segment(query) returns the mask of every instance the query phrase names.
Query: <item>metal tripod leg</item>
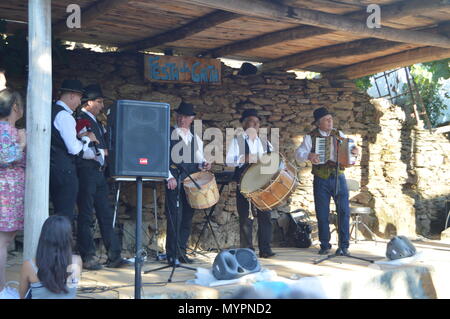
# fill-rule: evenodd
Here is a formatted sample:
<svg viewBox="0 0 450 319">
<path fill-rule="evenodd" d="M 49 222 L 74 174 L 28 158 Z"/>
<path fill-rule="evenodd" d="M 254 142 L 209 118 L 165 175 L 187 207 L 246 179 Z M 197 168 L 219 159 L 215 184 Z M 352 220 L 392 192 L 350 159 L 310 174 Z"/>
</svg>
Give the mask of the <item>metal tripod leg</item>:
<svg viewBox="0 0 450 319">
<path fill-rule="evenodd" d="M 214 239 L 217 246 L 217 250 L 220 251 L 221 249 L 220 245 L 216 236 L 213 228 L 211 222 L 211 218 L 217 204 L 213 206 L 212 206 L 209 212 L 209 214 L 206 213 L 206 210 L 204 210 L 205 217 L 206 221 L 204 223 L 196 243 L 194 247 L 194 251 L 197 251 L 198 245 L 205 230 L 208 224 Z M 225 184 L 222 184 L 219 191 L 219 196 L 222 192 L 225 186 Z"/>
<path fill-rule="evenodd" d="M 365 223 L 361 222 L 359 223 L 364 226 L 366 230 L 370 233 L 375 242 L 376 244 L 377 242 L 375 234 L 369 229 L 369 228 Z"/>
<path fill-rule="evenodd" d="M 333 259 L 331 258 L 343 256 L 359 260 L 365 261 L 370 263 L 374 263 L 374 261 L 372 260 L 367 259 L 360 257 L 353 256 L 349 254 L 338 254 L 334 253 L 336 254 L 329 255 L 326 257 L 319 260 L 313 262 L 314 264 L 318 264 L 326 260 Z"/>
</svg>

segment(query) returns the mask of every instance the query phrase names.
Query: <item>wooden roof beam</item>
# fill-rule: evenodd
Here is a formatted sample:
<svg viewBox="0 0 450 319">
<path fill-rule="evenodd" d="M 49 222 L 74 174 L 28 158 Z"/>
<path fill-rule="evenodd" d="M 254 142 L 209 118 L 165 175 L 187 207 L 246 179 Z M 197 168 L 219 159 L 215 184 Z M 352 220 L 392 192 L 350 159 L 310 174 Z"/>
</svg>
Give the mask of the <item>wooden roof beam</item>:
<svg viewBox="0 0 450 319">
<path fill-rule="evenodd" d="M 81 13 L 81 27 L 83 28 L 91 24 L 99 17 L 104 15 L 109 11 L 123 4 L 125 4 L 130 0 L 100 0 L 85 9 Z M 53 34 L 60 34 L 72 30 L 67 28 L 67 23 L 66 18 L 52 25 Z M 80 30 L 78 29 L 73 29 L 74 30 Z"/>
<path fill-rule="evenodd" d="M 398 47 L 405 44 L 399 42 L 395 42 L 370 38 L 369 39 L 365 39 L 328 46 L 301 52 L 269 61 L 264 63 L 261 68 L 261 72 L 268 72 L 278 69 L 287 70 L 295 68 L 303 68 L 341 57 L 346 57 L 362 55 L 379 51 L 379 52 Z M 432 33 L 439 33 L 443 35 L 450 34 L 450 23 L 443 23 L 437 27 L 421 30 Z"/>
<path fill-rule="evenodd" d="M 301 26 L 270 33 L 253 38 L 236 42 L 202 53 L 202 55 L 216 57 L 221 57 L 231 55 L 236 53 L 276 44 L 287 41 L 303 39 L 315 36 L 327 34 L 335 32 L 332 30 L 308 26 Z M 425 2 L 422 0 L 408 0 L 388 5 L 381 6 L 381 13 L 382 21 L 391 21 L 409 16 L 413 16 L 426 10 L 435 9 L 450 8 L 450 0 L 432 0 Z M 356 12 L 352 12 L 345 15 L 347 17 L 363 21 L 367 20 L 367 14 L 366 10 L 361 10 Z"/>
<path fill-rule="evenodd" d="M 243 15 L 278 21 L 310 25 L 337 31 L 342 31 L 359 36 L 376 38 L 400 42 L 422 45 L 450 48 L 450 38 L 446 36 L 435 34 L 430 34 L 418 31 L 402 30 L 386 27 L 369 29 L 366 24 L 367 23 L 339 15 L 332 14 L 306 9 L 297 8 L 263 0 L 182 0 L 190 3 L 232 12 Z"/>
<path fill-rule="evenodd" d="M 135 51 L 145 49 L 147 49 L 161 45 L 165 43 L 173 42 L 187 37 L 205 30 L 228 21 L 235 19 L 240 16 L 240 15 L 225 11 L 218 10 L 199 18 L 180 27 L 148 38 L 126 44 L 119 47 L 119 51 Z"/>
<path fill-rule="evenodd" d="M 344 43 L 301 52 L 264 63 L 261 68 L 261 72 L 268 72 L 276 70 L 288 70 L 296 68 L 301 69 L 313 65 L 319 64 L 336 58 L 356 56 L 362 55 L 379 51 L 383 51 L 403 45 L 403 43 L 370 38 L 371 39 L 358 40 Z"/>
<path fill-rule="evenodd" d="M 396 68 L 408 66 L 413 64 L 433 61 L 448 58 L 450 57 L 450 49 L 431 47 L 423 47 L 421 48 L 413 49 L 390 55 L 358 63 L 348 66 L 327 71 L 322 74 L 326 77 L 333 79 L 339 78 L 356 79 L 365 76 Z"/>
</svg>

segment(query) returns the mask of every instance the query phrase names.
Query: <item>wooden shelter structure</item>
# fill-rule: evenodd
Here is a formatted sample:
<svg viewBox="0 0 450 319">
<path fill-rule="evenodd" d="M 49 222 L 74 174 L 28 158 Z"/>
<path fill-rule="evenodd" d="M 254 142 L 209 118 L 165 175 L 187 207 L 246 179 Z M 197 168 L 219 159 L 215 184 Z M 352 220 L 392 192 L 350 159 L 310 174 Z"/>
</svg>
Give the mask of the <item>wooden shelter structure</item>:
<svg viewBox="0 0 450 319">
<path fill-rule="evenodd" d="M 48 195 L 48 171 L 50 140 L 50 108 L 41 107 L 51 103 L 51 52 L 50 29 L 53 36 L 65 40 L 111 46 L 121 51 L 147 51 L 169 53 L 174 55 L 231 58 L 262 63 L 261 71 L 300 69 L 321 73 L 330 78 L 344 78 L 353 79 L 398 67 L 450 57 L 450 0 L 207 0 L 77 0 L 81 11 L 81 27 L 70 29 L 66 23 L 72 13 L 66 9 L 74 0 L 16 0 L 0 2 L 0 19 L 6 19 L 11 30 L 28 26 L 30 51 L 28 98 L 28 135 L 29 145 L 37 145 L 28 151 L 27 164 L 33 168 L 33 176 L 27 175 L 26 214 L 29 218 L 26 222 L 25 258 L 29 258 L 37 242 L 37 231 L 48 213 L 48 206 L 45 202 Z M 368 23 L 377 10 L 368 12 L 368 6 L 375 4 L 379 10 L 381 27 L 373 27 L 373 23 Z"/>
<path fill-rule="evenodd" d="M 331 77 L 356 78 L 400 66 L 450 57 L 450 0 L 444 0 L 227 0 L 80 0 L 76 2 L 81 7 L 81 28 L 68 29 L 66 22 L 69 15 L 66 11 L 72 0 L 52 1 L 52 32 L 54 36 L 66 40 L 117 47 L 121 51 L 146 51 L 172 52 L 176 55 L 222 57 L 261 62 L 263 71 L 298 69 L 324 73 Z M 3 1 L 0 5 L 0 19 L 27 22 L 27 0 Z M 379 5 L 381 27 L 369 27 L 373 11 L 367 6 Z"/>
</svg>

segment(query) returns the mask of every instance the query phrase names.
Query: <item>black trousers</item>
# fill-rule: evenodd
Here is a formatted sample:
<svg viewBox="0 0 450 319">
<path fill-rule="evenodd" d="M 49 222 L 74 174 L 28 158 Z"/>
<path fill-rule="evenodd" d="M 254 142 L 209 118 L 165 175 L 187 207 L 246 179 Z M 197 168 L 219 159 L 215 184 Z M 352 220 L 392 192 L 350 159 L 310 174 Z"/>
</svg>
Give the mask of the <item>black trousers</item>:
<svg viewBox="0 0 450 319">
<path fill-rule="evenodd" d="M 166 253 L 168 257 L 174 258 L 181 255 L 186 254 L 186 250 L 189 237 L 191 233 L 192 221 L 194 210 L 189 204 L 187 200 L 183 185 L 180 185 L 180 202 L 179 200 L 180 208 L 178 212 L 177 207 L 177 189 L 169 190 L 166 182 L 165 210 L 167 221 L 166 244 Z M 178 240 L 179 254 L 176 256 L 177 245 L 176 238 L 176 234 L 178 234 Z M 178 223 L 178 230 L 176 226 Z"/>
<path fill-rule="evenodd" d="M 241 194 L 239 187 L 237 187 L 236 194 L 237 208 L 239 216 L 240 232 L 240 248 L 249 248 L 253 249 L 252 231 L 253 227 L 253 219 L 249 219 L 249 203 L 247 199 Z M 271 211 L 263 211 L 256 209 L 257 213 L 258 227 L 258 244 L 260 253 L 267 253 L 271 252 L 272 230 L 271 215 Z"/>
<path fill-rule="evenodd" d="M 109 192 L 109 188 L 103 172 L 96 167 L 78 167 L 78 174 L 80 187 L 78 194 L 78 218 L 77 241 L 78 249 L 83 261 L 87 260 L 95 255 L 95 248 L 93 236 L 93 229 L 95 224 L 94 215 L 94 210 L 97 218 L 100 231 L 109 260 L 115 260 L 121 257 L 121 253 L 120 240 L 112 225 L 114 212 L 108 198 Z"/>
<path fill-rule="evenodd" d="M 65 216 L 72 222 L 74 218 L 74 210 L 77 198 L 78 188 L 79 183 L 75 165 L 71 168 L 66 168 L 50 167 L 50 198 L 54 207 L 54 212 L 56 215 Z"/>
</svg>

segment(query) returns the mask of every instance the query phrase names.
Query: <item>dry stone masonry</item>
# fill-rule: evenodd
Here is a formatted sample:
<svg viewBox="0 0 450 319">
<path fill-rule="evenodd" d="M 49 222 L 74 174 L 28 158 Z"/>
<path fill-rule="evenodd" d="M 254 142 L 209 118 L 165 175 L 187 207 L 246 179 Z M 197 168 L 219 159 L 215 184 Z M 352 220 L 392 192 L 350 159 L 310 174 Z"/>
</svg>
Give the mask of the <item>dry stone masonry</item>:
<svg viewBox="0 0 450 319">
<path fill-rule="evenodd" d="M 450 143 L 446 136 L 432 134 L 420 127 L 411 125 L 402 109 L 383 100 L 370 100 L 369 96 L 357 90 L 351 81 L 330 82 L 326 79 L 312 80 L 300 80 L 292 73 L 275 73 L 245 76 L 236 76 L 236 70 L 223 66 L 222 85 L 182 85 L 144 82 L 143 73 L 143 59 L 142 55 L 107 53 L 101 54 L 83 50 L 70 53 L 71 65 L 59 65 L 54 67 L 54 83 L 56 89 L 64 77 L 77 77 L 85 84 L 100 83 L 106 96 L 112 100 L 106 100 L 106 106 L 116 99 L 132 99 L 170 103 L 172 109 L 176 109 L 182 100 L 195 104 L 198 119 L 203 119 L 203 129 L 216 126 L 223 131 L 225 143 L 225 129 L 240 127 L 239 118 L 243 109 L 256 108 L 262 117 L 261 127 L 280 128 L 280 150 L 290 162 L 294 162 L 294 153 L 306 134 L 312 129 L 313 110 L 324 105 L 335 113 L 335 125 L 356 141 L 361 150 L 361 155 L 357 165 L 346 170 L 347 178 L 357 179 L 361 186 L 360 192 L 351 195 L 355 204 L 372 207 L 372 214 L 364 220 L 378 236 L 388 238 L 394 234 L 436 236 L 443 230 L 445 201 L 450 199 Z M 213 217 L 212 223 L 222 248 L 239 247 L 238 217 L 235 205 L 235 182 L 225 187 Z M 281 244 L 283 238 L 277 221 L 282 221 L 285 213 L 300 208 L 305 209 L 315 221 L 312 187 L 311 163 L 298 164 L 300 184 L 287 203 L 273 212 L 274 232 L 274 245 Z M 144 242 L 150 248 L 164 250 L 166 222 L 164 211 L 164 185 L 160 183 L 156 185 L 158 209 L 156 230 L 153 206 L 153 189 L 148 185 L 144 185 Z M 123 233 L 123 248 L 132 251 L 134 246 L 135 187 L 132 183 L 123 185 L 120 201 L 118 221 Z M 191 244 L 195 244 L 204 221 L 204 212 L 198 210 L 194 217 Z M 200 243 L 201 248 L 216 247 L 210 232 L 206 230 Z M 213 171 L 228 169 L 221 164 L 214 164 Z"/>
</svg>

